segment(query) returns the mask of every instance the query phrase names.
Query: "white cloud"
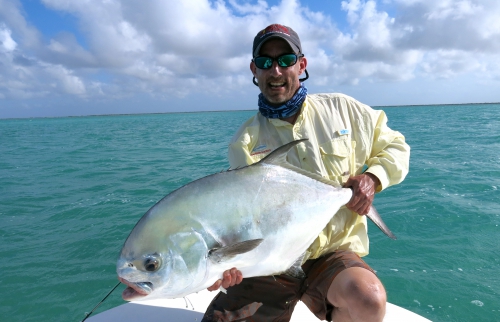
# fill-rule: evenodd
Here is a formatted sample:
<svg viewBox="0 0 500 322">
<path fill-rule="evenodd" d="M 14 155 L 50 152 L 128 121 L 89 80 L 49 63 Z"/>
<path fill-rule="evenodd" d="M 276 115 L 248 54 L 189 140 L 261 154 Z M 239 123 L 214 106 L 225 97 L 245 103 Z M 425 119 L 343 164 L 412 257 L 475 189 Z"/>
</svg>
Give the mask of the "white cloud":
<svg viewBox="0 0 500 322">
<path fill-rule="evenodd" d="M 252 5 L 251 3 L 247 3 L 241 4 L 238 1 L 234 0 L 230 0 L 228 1 L 230 5 L 237 13 L 241 15 L 256 14 L 265 14 L 265 11 L 268 10 L 269 6 L 266 1 L 260 0 L 258 0 L 256 4 Z"/>
<path fill-rule="evenodd" d="M 451 1 L 447 1 L 435 2 L 434 4 L 430 3 L 430 4 L 435 6 L 432 11 L 425 15 L 426 18 L 430 20 L 441 20 L 446 19 L 457 20 L 469 17 L 479 13 L 482 9 L 480 5 L 474 4 L 470 1 L 465 0 L 459 1 Z"/>
<path fill-rule="evenodd" d="M 11 37 L 11 31 L 4 26 L 6 25 L 0 24 L 0 50 L 1 50 L 5 52 L 10 52 L 14 50 L 17 46 L 17 44 Z"/>
<path fill-rule="evenodd" d="M 47 74 L 52 75 L 54 79 L 59 81 L 51 84 L 52 88 L 60 88 L 64 93 L 81 96 L 85 95 L 86 91 L 85 86 L 80 78 L 76 76 L 69 70 L 60 65 L 58 66 L 48 65 L 44 67 Z"/>
<path fill-rule="evenodd" d="M 81 34 L 85 37 L 85 44 L 81 44 L 73 34 L 64 31 L 46 40 L 24 16 L 21 3 L 16 0 L 0 0 L 0 99 L 39 97 L 66 95 L 88 99 L 126 97 L 145 93 L 158 98 L 183 97 L 193 94 L 219 95 L 235 92 L 247 93 L 255 89 L 251 83 L 249 68 L 253 38 L 257 31 L 272 23 L 280 23 L 291 26 L 299 33 L 309 63 L 308 67 L 311 77 L 308 83 L 319 90 L 330 89 L 336 85 L 355 85 L 368 82 L 397 83 L 413 80 L 450 79 L 465 75 L 473 75 L 480 81 L 499 80 L 500 70 L 497 53 L 500 49 L 500 2 L 496 0 L 347 0 L 336 4 L 346 17 L 347 25 L 339 27 L 328 12 L 315 12 L 307 8 L 307 0 L 283 0 L 275 6 L 263 0 L 232 0 L 138 1 L 118 0 L 94 1 L 41 0 L 48 8 L 76 17 Z"/>
<path fill-rule="evenodd" d="M 500 24 L 498 18 L 500 11 L 500 3 L 496 0 L 457 1 L 443 0 L 436 1 L 424 0 L 417 1 L 395 0 L 401 16 L 397 21 L 397 27 L 406 26 L 406 32 L 401 33 L 398 43 L 402 46 L 409 46 L 416 47 L 426 50 L 439 50 L 443 49 L 473 51 L 482 51 L 497 52 L 500 48 Z"/>
</svg>

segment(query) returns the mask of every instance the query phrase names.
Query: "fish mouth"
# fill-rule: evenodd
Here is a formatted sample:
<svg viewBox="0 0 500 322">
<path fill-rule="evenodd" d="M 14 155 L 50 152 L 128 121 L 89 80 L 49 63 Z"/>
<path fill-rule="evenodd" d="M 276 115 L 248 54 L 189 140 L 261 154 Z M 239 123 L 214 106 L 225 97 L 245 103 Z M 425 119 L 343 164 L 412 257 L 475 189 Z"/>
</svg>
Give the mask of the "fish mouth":
<svg viewBox="0 0 500 322">
<path fill-rule="evenodd" d="M 120 277 L 119 279 L 121 283 L 122 283 L 128 286 L 122 293 L 122 298 L 127 301 L 130 301 L 142 299 L 148 295 L 153 291 L 153 284 L 150 282 L 130 282 Z"/>
</svg>

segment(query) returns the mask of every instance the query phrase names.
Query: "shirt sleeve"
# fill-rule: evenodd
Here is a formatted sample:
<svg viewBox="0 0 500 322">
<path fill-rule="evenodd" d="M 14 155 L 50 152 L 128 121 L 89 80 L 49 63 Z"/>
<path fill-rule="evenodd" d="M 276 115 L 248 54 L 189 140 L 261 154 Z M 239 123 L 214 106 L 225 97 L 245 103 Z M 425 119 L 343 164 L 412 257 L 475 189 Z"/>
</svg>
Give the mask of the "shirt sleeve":
<svg viewBox="0 0 500 322">
<path fill-rule="evenodd" d="M 258 131 L 259 127 L 256 115 L 245 122 L 234 135 L 229 145 L 228 150 L 228 159 L 230 164 L 230 168 L 234 169 L 250 165 L 257 161 L 251 156 L 251 152 L 254 147 L 255 141 L 258 136 Z"/>
<path fill-rule="evenodd" d="M 380 186 L 375 190 L 378 192 L 392 185 L 400 183 L 406 176 L 409 170 L 410 146 L 405 142 L 405 138 L 400 132 L 391 130 L 387 125 L 387 118 L 385 112 L 372 110 L 372 121 L 374 125 L 373 132 L 372 148 L 368 159 L 365 164 L 369 167 L 366 172 L 373 173 L 380 181 Z"/>
<path fill-rule="evenodd" d="M 228 157 L 231 169 L 234 169 L 252 164 L 253 162 L 252 158 L 250 157 L 250 153 L 248 145 L 244 137 L 246 135 L 242 133 L 242 137 L 235 141 L 230 144 L 228 150 Z"/>
</svg>

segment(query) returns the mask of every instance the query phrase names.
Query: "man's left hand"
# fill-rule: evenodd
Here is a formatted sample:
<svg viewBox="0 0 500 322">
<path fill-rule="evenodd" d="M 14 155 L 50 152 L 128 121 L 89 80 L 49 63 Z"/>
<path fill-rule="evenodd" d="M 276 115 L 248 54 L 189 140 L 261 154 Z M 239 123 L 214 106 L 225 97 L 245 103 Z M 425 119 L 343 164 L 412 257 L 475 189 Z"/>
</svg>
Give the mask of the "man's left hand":
<svg viewBox="0 0 500 322">
<path fill-rule="evenodd" d="M 361 215 L 365 215 L 368 213 L 373 201 L 376 188 L 380 183 L 379 179 L 374 175 L 370 173 L 366 173 L 356 176 L 350 177 L 343 187 L 347 188 L 351 188 L 353 191 L 353 195 L 349 202 L 346 205 L 347 208 Z"/>
<path fill-rule="evenodd" d="M 227 270 L 223 273 L 223 279 L 220 279 L 216 281 L 213 285 L 207 288 L 207 290 L 212 291 L 218 290 L 221 286 L 225 289 L 235 285 L 240 284 L 243 278 L 241 271 L 240 271 L 235 268 L 231 268 L 233 269 Z"/>
</svg>

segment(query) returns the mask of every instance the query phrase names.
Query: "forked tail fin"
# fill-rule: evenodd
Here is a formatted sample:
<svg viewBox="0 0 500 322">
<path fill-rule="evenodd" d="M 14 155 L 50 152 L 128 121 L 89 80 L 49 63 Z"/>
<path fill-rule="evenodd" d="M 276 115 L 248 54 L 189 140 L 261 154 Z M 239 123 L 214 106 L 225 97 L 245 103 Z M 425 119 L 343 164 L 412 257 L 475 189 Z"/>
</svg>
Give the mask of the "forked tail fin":
<svg viewBox="0 0 500 322">
<path fill-rule="evenodd" d="M 398 239 L 396 237 L 386 225 L 378 212 L 372 205 L 367 215 L 366 216 L 385 234 L 390 238 L 394 240 Z"/>
</svg>

